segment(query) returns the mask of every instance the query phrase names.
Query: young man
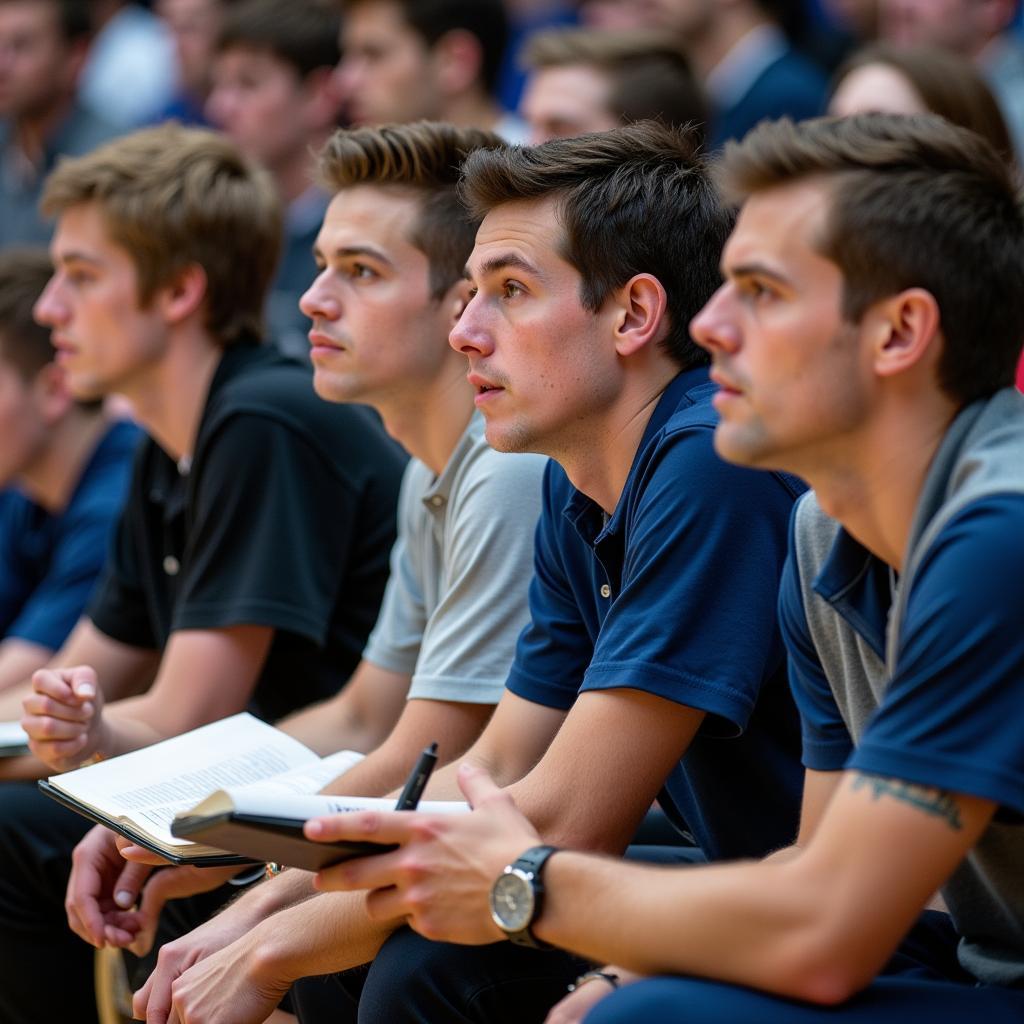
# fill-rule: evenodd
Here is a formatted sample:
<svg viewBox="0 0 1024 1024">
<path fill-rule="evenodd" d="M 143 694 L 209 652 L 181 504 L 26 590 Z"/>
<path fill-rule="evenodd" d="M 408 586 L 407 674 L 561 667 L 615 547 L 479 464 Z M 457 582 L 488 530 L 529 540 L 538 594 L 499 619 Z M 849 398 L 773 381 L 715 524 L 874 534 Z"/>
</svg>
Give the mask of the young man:
<svg viewBox="0 0 1024 1024">
<path fill-rule="evenodd" d="M 321 178 L 334 194 L 315 247 L 320 274 L 301 301 L 310 319 L 315 389 L 325 400 L 368 403 L 379 412 L 389 433 L 412 453 L 400 499 L 399 534 L 381 613 L 358 667 L 339 696 L 285 719 L 281 727 L 323 753 L 345 748 L 370 751 L 363 761 L 327 788 L 333 792 L 381 796 L 400 786 L 419 753 L 432 741 L 438 742 L 442 764 L 462 754 L 477 737 L 502 693 L 518 634 L 527 620 L 527 595 L 544 460 L 534 455 L 500 456 L 487 445 L 462 357 L 448 346 L 448 333 L 464 306 L 468 289 L 463 272 L 477 226 L 465 214 L 456 193 L 460 163 L 476 147 L 502 145 L 497 135 L 422 122 L 416 125 L 338 132 L 320 154 Z M 212 871 L 163 870 L 146 887 L 141 912 L 122 913 L 118 904 L 131 906 L 142 879 L 138 872 L 118 870 L 113 833 L 96 828 L 77 850 L 68 896 L 71 926 L 91 943 L 125 945 L 142 952 L 166 892 L 183 895 L 191 875 L 204 886 Z"/>
<path fill-rule="evenodd" d="M 706 357 L 690 340 L 686 325 L 718 284 L 717 257 L 731 222 L 683 134 L 649 123 L 524 150 L 477 150 L 464 165 L 473 214 L 484 216 L 468 266 L 474 294 L 452 334 L 452 346 L 469 357 L 470 377 L 492 446 L 503 451 L 538 451 L 555 457 L 546 472 L 530 599 L 531 622 L 520 638 L 504 697 L 469 757 L 499 774 L 550 842 L 621 853 L 657 794 L 710 858 L 761 854 L 793 840 L 799 785 L 797 721 L 787 689 L 774 607 L 795 486 L 785 478 L 735 469 L 714 455 Z M 255 923 L 240 904 L 221 915 L 205 935 L 171 948 L 135 1007 L 160 1014 L 173 1002 L 179 1017 L 216 1020 L 230 1003 L 235 1020 L 259 1020 L 268 999 L 301 976 L 325 974 L 369 961 L 397 924 L 368 921 L 362 896 L 324 894 Z M 551 1005 L 579 968 L 572 958 L 519 948 L 452 949 L 400 931 L 373 964 L 363 998 L 368 1019 L 529 1020 Z M 313 979 L 300 986 L 300 1002 L 311 987 L 333 993 L 332 1021 L 355 1011 L 334 980 Z M 428 792 L 458 796 L 454 772 L 443 769 Z M 355 998 L 365 972 L 338 980 Z"/>
<path fill-rule="evenodd" d="M 629 33 L 584 29 L 557 29 L 535 34 L 527 43 L 521 59 L 528 71 L 520 111 L 528 125 L 530 144 L 604 130 L 652 117 L 670 125 L 690 125 L 697 145 L 701 142 L 708 114 L 703 92 L 680 48 L 651 33 Z"/>
<path fill-rule="evenodd" d="M 495 885 L 495 921 L 528 923 L 539 939 L 660 977 L 624 987 L 587 1018 L 588 1024 L 739 1021 L 861 1024 L 904 1020 L 1018 1022 L 1024 1017 L 1024 752 L 1019 710 L 1024 692 L 1024 591 L 1024 398 L 1010 386 L 1024 331 L 1024 224 L 1013 177 L 987 142 L 940 119 L 874 116 L 763 127 L 725 154 L 725 183 L 744 206 L 722 261 L 727 281 L 693 324 L 694 336 L 714 356 L 719 453 L 740 464 L 799 471 L 815 488 L 797 507 L 780 600 L 794 692 L 802 713 L 807 780 L 797 846 L 765 862 L 659 872 L 565 852 L 550 857 L 543 876 L 544 902 L 530 917 L 530 880 L 508 877 Z M 428 934 L 469 942 L 492 941 L 503 934 L 484 908 L 489 882 L 538 837 L 506 797 L 472 769 L 462 779 L 478 813 L 448 824 L 405 816 L 323 823 L 315 834 L 411 843 L 406 850 L 330 872 L 328 885 L 398 887 L 370 895 L 373 916 L 407 915 Z M 924 911 L 938 889 L 949 912 Z M 965 288 L 964 266 L 984 267 Z M 551 1020 L 580 1019 L 568 1006 Z M 458 894 L 451 916 L 443 897 Z M 580 990 L 606 995 L 605 983 Z"/>
<path fill-rule="evenodd" d="M 56 366 L 48 331 L 33 321 L 32 309 L 53 271 L 45 250 L 12 249 L 0 254 L 0 437 L 0 583 L 0 692 L 21 683 L 45 664 L 64 641 L 81 614 L 102 568 L 110 535 L 126 493 L 138 431 L 127 422 L 111 423 L 96 403 L 79 403 L 69 394 L 62 370 Z M 21 718 L 20 700 L 7 700 L 0 694 L 0 721 Z"/>
<path fill-rule="evenodd" d="M 338 69 L 346 116 L 354 124 L 408 123 L 423 118 L 491 130 L 513 143 L 524 141 L 525 127 L 520 120 L 500 107 L 494 92 L 508 35 L 508 23 L 502 0 L 343 0 L 342 61 Z"/>
<path fill-rule="evenodd" d="M 265 289 L 273 269 L 280 230 L 279 204 L 269 177 L 220 136 L 170 125 L 135 134 L 61 166 L 47 183 L 44 208 L 59 218 L 52 250 L 55 272 L 35 310 L 49 327 L 72 393 L 84 398 L 115 392 L 127 396 L 152 439 L 139 450 L 132 486 L 103 580 L 86 614 L 47 670 L 36 672 L 23 719 L 37 756 L 57 770 L 137 748 L 246 708 L 272 719 L 335 692 L 355 667 L 383 593 L 403 459 L 368 412 L 323 403 L 314 395 L 308 372 L 258 343 Z M 91 961 L 87 947 L 64 932 L 62 900 L 72 849 L 88 825 L 26 787 L 0 785 L 0 839 L 7 867 L 0 888 L 0 1016 L 12 1020 L 90 1020 Z M 60 954 L 62 985 L 47 984 L 47 957 Z M 102 707 L 109 700 L 146 689 L 145 694 Z"/>
<path fill-rule="evenodd" d="M 293 0 L 284 6 L 277 0 L 245 0 L 227 9 L 212 64 L 212 85 L 205 109 L 211 123 L 225 132 L 241 150 L 271 172 L 286 212 L 281 256 L 268 297 L 267 322 L 270 339 L 289 354 L 307 358 L 306 321 L 297 302 L 317 271 L 311 253 L 329 198 L 315 183 L 312 153 L 320 149 L 339 122 L 340 101 L 334 77 L 340 54 L 338 43 L 340 19 L 336 8 L 319 0 Z"/>
<path fill-rule="evenodd" d="M 89 4 L 84 0 L 0 0 L 0 145 L 0 247 L 18 243 L 47 243 L 53 226 L 40 216 L 37 206 L 44 179 L 61 155 L 79 155 L 114 136 L 115 128 L 81 105 L 76 98 L 78 79 L 88 53 L 91 34 Z"/>
</svg>

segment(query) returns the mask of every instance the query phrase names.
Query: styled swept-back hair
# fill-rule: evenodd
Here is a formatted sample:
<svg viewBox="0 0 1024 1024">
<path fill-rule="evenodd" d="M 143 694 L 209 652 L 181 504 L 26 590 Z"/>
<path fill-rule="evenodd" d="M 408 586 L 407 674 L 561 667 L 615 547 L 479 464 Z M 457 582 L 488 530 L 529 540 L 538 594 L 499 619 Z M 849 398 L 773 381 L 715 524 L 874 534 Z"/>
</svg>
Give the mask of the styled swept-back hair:
<svg viewBox="0 0 1024 1024">
<path fill-rule="evenodd" d="M 992 146 L 979 136 L 936 115 L 911 116 L 866 114 L 843 118 L 822 118 L 795 124 L 788 120 L 760 125 L 738 143 L 727 145 L 718 170 L 725 195 L 739 201 L 764 190 L 804 180 L 820 179 L 828 191 L 831 209 L 817 249 L 841 269 L 844 280 L 842 316 L 856 324 L 873 303 L 913 286 L 928 290 L 938 305 L 945 344 L 938 366 L 939 384 L 949 396 L 964 405 L 1012 383 L 1024 336 L 1024 221 L 1016 175 Z"/>
<path fill-rule="evenodd" d="M 496 150 L 506 146 L 498 135 L 481 129 L 457 127 L 450 124 L 423 121 L 411 124 L 338 130 L 328 141 L 319 155 L 319 175 L 332 192 L 362 184 L 406 187 L 420 198 L 420 214 L 408 233 L 410 241 L 428 257 L 431 293 L 435 299 L 441 298 L 455 282 L 463 278 L 465 265 L 473 247 L 479 219 L 469 215 L 457 192 L 463 162 L 474 150 Z"/>
<path fill-rule="evenodd" d="M 282 233 L 282 214 L 276 188 L 268 173 L 242 155 L 233 143 L 215 132 L 169 123 L 123 136 L 80 157 L 62 160 L 46 182 L 41 202 L 43 212 L 54 217 L 72 207 L 88 203 L 98 204 L 111 239 L 129 253 L 137 269 L 140 301 L 143 305 L 187 267 L 198 264 L 206 274 L 206 327 L 222 345 L 261 335 L 263 303 L 278 259 Z"/>
<path fill-rule="evenodd" d="M 639 273 L 653 274 L 667 291 L 669 330 L 663 346 L 681 368 L 707 364 L 708 354 L 691 340 L 688 324 L 720 284 L 719 259 L 734 218 L 722 204 L 702 160 L 695 155 L 693 135 L 652 121 L 643 121 L 608 131 L 546 142 L 538 146 L 476 152 L 465 161 L 463 195 L 472 213 L 480 218 L 499 205 L 520 200 L 554 199 L 564 233 L 562 256 L 581 273 L 581 303 L 596 312 L 611 293 Z"/>
</svg>

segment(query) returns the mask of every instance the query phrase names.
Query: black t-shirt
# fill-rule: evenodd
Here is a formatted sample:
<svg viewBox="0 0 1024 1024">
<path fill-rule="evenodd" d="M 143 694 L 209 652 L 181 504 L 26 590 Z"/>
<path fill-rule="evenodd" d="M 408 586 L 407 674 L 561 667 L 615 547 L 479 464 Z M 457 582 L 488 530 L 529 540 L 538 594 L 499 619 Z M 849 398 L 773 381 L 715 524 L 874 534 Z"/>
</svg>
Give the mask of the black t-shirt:
<svg viewBox="0 0 1024 1024">
<path fill-rule="evenodd" d="M 115 536 L 112 553 L 87 614 L 102 633 L 130 645 L 161 650 L 174 630 L 224 628 L 241 624 L 273 626 L 276 632 L 249 709 L 270 720 L 337 691 L 355 667 L 378 611 L 388 572 L 388 556 L 395 534 L 397 496 L 405 458 L 367 408 L 326 403 L 314 394 L 309 368 L 288 361 L 269 346 L 240 345 L 227 349 L 212 380 L 190 468 L 185 472 L 151 439 L 143 443 L 136 460 L 130 494 Z"/>
</svg>

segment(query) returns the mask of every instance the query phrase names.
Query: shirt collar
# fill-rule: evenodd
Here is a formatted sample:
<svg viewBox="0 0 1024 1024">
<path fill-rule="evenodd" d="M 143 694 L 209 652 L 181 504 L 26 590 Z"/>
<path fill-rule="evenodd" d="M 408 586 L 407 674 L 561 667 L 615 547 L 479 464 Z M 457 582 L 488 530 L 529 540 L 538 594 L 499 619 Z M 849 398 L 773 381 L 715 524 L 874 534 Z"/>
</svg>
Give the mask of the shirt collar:
<svg viewBox="0 0 1024 1024">
<path fill-rule="evenodd" d="M 434 480 L 422 497 L 423 503 L 432 514 L 440 515 L 448 503 L 456 478 L 467 457 L 483 436 L 485 425 L 482 414 L 475 410 L 466 428 L 460 437 L 441 473 Z"/>
</svg>

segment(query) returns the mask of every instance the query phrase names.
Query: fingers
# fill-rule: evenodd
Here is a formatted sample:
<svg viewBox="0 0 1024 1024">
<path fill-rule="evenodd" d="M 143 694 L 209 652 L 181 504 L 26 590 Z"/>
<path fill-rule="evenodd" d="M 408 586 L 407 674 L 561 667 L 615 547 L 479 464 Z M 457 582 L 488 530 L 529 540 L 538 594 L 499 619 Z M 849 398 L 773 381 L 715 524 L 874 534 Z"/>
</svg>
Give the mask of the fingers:
<svg viewBox="0 0 1024 1024">
<path fill-rule="evenodd" d="M 121 909 L 126 910 L 134 906 L 145 882 L 152 872 L 154 868 L 148 864 L 126 863 L 115 882 L 113 890 L 113 900 Z"/>
<path fill-rule="evenodd" d="M 498 797 L 502 794 L 502 790 L 484 769 L 469 762 L 460 763 L 457 773 L 458 784 L 470 805 L 475 808 L 485 799 Z"/>
<path fill-rule="evenodd" d="M 66 705 L 81 704 L 95 700 L 98 692 L 97 679 L 94 670 L 86 665 L 71 668 L 51 670 L 43 669 L 36 671 L 32 677 L 32 691 Z"/>
<path fill-rule="evenodd" d="M 123 859 L 132 863 L 149 865 L 155 867 L 167 866 L 171 862 L 157 854 L 145 848 L 136 845 L 126 838 L 118 836 L 117 841 L 118 850 Z"/>
<path fill-rule="evenodd" d="M 425 816 L 408 811 L 392 812 L 367 811 L 363 812 L 348 812 L 312 819 L 305 824 L 304 833 L 307 838 L 317 841 L 358 840 L 386 844 L 403 843 L 409 840 L 417 823 L 423 820 Z"/>
<path fill-rule="evenodd" d="M 394 884 L 401 869 L 401 850 L 353 859 L 322 870 L 314 877 L 314 885 L 319 891 L 356 891 L 368 889 L 386 888 Z"/>
</svg>

